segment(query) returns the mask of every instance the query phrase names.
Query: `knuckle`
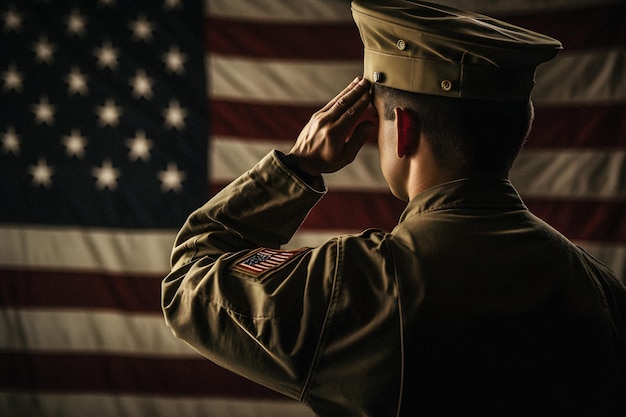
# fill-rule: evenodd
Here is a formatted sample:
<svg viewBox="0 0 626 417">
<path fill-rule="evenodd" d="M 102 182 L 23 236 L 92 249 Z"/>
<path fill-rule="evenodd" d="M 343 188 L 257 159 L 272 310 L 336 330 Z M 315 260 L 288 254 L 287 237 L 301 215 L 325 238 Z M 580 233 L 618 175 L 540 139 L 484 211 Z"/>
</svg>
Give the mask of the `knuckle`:
<svg viewBox="0 0 626 417">
<path fill-rule="evenodd" d="M 319 125 L 323 123 L 326 117 L 324 112 L 317 112 L 313 114 L 311 118 L 311 123 L 314 125 Z"/>
</svg>

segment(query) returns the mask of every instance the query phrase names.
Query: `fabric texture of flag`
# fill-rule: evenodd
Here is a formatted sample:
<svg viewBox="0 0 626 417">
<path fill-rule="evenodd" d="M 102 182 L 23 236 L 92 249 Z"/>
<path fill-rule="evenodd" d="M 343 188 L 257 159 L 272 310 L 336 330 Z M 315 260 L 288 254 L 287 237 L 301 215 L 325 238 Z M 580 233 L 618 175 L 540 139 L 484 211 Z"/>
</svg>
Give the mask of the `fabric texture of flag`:
<svg viewBox="0 0 626 417">
<path fill-rule="evenodd" d="M 214 365 L 171 335 L 160 312 L 160 282 L 168 271 L 170 250 L 177 230 L 188 214 L 224 185 L 243 173 L 272 149 L 287 151 L 310 116 L 362 71 L 362 47 L 347 0 L 204 0 L 63 2 L 28 0 L 0 4 L 0 382 L 0 416 L 311 416 L 306 408 Z M 537 113 L 531 136 L 510 177 L 531 210 L 613 269 L 622 280 L 626 280 L 626 30 L 624 0 L 440 0 L 447 5 L 482 12 L 559 39 L 565 48 L 557 58 L 539 68 L 533 98 Z M 351 166 L 325 178 L 329 191 L 285 249 L 316 245 L 330 236 L 375 227 L 391 230 L 405 205 L 390 194 L 379 171 L 376 145 L 368 143 Z M 275 254 L 266 253 L 248 263 L 266 268 Z"/>
</svg>

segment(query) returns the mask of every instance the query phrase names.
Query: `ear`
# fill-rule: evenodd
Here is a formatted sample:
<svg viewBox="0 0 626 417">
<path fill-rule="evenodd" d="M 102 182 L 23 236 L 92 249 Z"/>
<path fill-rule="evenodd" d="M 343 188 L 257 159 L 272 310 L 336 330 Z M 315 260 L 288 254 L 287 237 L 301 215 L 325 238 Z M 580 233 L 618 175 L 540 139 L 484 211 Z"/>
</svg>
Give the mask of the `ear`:
<svg viewBox="0 0 626 417">
<path fill-rule="evenodd" d="M 412 153 L 417 147 L 419 136 L 419 127 L 416 119 L 412 113 L 406 110 L 399 108 L 395 108 L 396 124 L 398 135 L 397 151 L 399 159 Z"/>
</svg>

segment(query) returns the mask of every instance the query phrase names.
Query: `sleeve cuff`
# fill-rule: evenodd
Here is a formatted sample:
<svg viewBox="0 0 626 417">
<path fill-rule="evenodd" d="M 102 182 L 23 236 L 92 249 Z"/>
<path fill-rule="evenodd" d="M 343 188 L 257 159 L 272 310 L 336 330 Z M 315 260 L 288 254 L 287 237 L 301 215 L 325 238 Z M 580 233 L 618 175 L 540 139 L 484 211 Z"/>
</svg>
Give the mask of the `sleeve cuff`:
<svg viewBox="0 0 626 417">
<path fill-rule="evenodd" d="M 285 154 L 279 151 L 276 151 L 276 154 L 280 162 L 300 179 L 313 189 L 320 190 L 325 190 L 325 186 L 321 175 L 315 176 L 309 174 L 303 171 L 298 167 L 297 162 L 295 156 L 289 154 Z"/>
</svg>

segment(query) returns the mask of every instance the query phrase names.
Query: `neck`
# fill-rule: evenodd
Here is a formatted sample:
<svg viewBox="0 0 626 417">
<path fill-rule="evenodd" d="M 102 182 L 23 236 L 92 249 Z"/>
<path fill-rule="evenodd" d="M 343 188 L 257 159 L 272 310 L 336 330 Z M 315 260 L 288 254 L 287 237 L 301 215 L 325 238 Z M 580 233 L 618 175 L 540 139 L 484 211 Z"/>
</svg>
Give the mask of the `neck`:
<svg viewBox="0 0 626 417">
<path fill-rule="evenodd" d="M 458 179 L 464 177 L 452 171 L 442 169 L 435 163 L 431 160 L 423 160 L 421 161 L 414 161 L 410 164 L 409 175 L 407 183 L 407 191 L 408 199 L 410 200 L 425 190 L 432 187 L 440 184 Z M 418 160 L 422 158 L 414 158 Z"/>
<path fill-rule="evenodd" d="M 491 172 L 487 173 L 465 170 L 456 170 L 442 167 L 437 161 L 425 141 L 422 141 L 420 151 L 416 152 L 409 156 L 409 174 L 407 178 L 406 188 L 407 196 L 409 201 L 422 192 L 427 189 L 440 184 L 460 179 L 469 178 L 488 179 L 499 178 L 497 179 L 508 178 L 508 172 Z"/>
</svg>

